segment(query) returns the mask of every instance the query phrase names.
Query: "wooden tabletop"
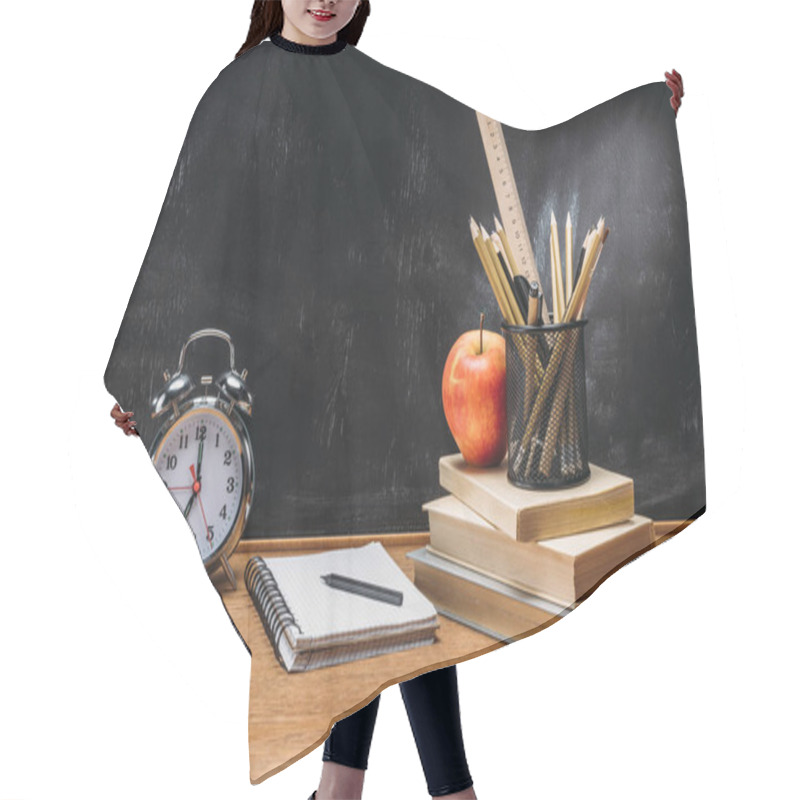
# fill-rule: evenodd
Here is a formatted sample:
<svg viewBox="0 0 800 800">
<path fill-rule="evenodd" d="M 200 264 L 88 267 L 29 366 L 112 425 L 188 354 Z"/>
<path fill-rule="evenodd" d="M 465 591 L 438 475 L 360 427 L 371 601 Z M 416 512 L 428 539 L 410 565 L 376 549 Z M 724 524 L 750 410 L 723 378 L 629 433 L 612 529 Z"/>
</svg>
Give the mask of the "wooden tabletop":
<svg viewBox="0 0 800 800">
<path fill-rule="evenodd" d="M 361 546 L 371 541 L 380 541 L 406 575 L 413 581 L 413 563 L 405 554 L 429 543 L 429 533 L 418 533 L 278 539 L 244 539 L 230 560 L 239 586 L 233 591 L 220 569 L 211 577 L 228 612 L 251 652 L 249 725 L 250 779 L 253 784 L 260 783 L 311 752 L 325 741 L 334 722 L 351 714 L 367 704 L 385 688 L 428 671 L 470 659 L 504 646 L 508 641 L 500 641 L 440 615 L 435 644 L 418 647 L 305 672 L 289 673 L 279 664 L 244 584 L 244 571 L 247 561 L 254 555 L 268 556 L 310 554 L 336 548 Z M 657 523 L 658 544 L 689 523 Z M 561 618 L 555 617 L 515 639 L 532 635 Z"/>
</svg>

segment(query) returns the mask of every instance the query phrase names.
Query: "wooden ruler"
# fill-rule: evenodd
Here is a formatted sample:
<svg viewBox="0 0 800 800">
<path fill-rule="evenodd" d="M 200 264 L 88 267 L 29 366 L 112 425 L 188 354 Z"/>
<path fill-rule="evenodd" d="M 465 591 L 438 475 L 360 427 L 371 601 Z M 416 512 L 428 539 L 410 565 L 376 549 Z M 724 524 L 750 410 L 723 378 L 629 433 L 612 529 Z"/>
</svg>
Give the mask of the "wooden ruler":
<svg viewBox="0 0 800 800">
<path fill-rule="evenodd" d="M 512 249 L 512 255 L 520 271 L 531 282 L 537 282 L 543 294 L 544 286 L 539 276 L 529 235 L 522 211 L 518 192 L 512 169 L 502 128 L 502 124 L 477 111 L 477 117 L 502 223 Z M 542 293 L 542 315 L 545 322 L 549 321 L 545 299 Z"/>
</svg>

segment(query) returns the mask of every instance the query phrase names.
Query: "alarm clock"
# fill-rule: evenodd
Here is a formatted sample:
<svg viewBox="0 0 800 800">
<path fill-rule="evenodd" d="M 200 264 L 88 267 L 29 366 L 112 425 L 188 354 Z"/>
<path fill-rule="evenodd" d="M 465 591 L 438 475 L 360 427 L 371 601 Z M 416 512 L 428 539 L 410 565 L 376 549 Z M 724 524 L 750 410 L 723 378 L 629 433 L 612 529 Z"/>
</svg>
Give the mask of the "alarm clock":
<svg viewBox="0 0 800 800">
<path fill-rule="evenodd" d="M 229 560 L 243 533 L 252 504 L 255 474 L 252 444 L 242 413 L 252 417 L 252 396 L 245 383 L 247 369 L 240 373 L 235 369 L 233 341 L 226 332 L 210 327 L 191 334 L 181 349 L 176 373 L 164 372 L 165 387 L 151 401 L 151 418 L 166 417 L 150 448 L 152 461 L 194 534 L 198 548 L 209 575 L 221 566 L 234 589 L 238 586 Z M 213 375 L 202 375 L 198 387 L 185 369 L 187 347 L 199 338 L 216 337 L 228 343 L 231 367 L 214 379 Z"/>
</svg>

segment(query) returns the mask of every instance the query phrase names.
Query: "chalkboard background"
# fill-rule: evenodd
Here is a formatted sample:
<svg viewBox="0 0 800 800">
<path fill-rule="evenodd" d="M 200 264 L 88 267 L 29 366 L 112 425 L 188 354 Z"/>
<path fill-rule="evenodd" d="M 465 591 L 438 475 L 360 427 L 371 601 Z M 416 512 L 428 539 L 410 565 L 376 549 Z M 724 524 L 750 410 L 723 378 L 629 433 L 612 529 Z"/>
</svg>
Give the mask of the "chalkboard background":
<svg viewBox="0 0 800 800">
<path fill-rule="evenodd" d="M 453 342 L 487 313 L 486 327 L 499 332 L 501 316 L 469 235 L 469 215 L 491 229 L 497 208 L 474 110 L 421 82 L 385 67 L 353 47 L 328 57 L 288 53 L 267 40 L 224 70 L 198 105 L 105 373 L 105 385 L 125 410 L 133 410 L 143 442 L 149 449 L 164 419 L 150 419 L 150 402 L 163 386 L 163 370 L 175 371 L 181 346 L 193 331 L 212 326 L 229 332 L 254 397 L 253 416 L 247 419 L 257 464 L 254 502 L 245 537 L 265 537 L 428 530 L 422 503 L 446 493 L 438 484 L 438 458 L 457 450 L 444 418 L 441 395 L 442 369 Z M 586 358 L 591 462 L 633 477 L 637 511 L 656 519 L 684 519 L 697 515 L 705 506 L 703 435 L 685 195 L 675 125 L 666 85 L 658 83 L 632 90 L 553 128 L 535 132 L 503 127 L 537 262 L 549 293 L 549 212 L 555 211 L 561 232 L 569 210 L 579 248 L 588 227 L 603 214 L 611 231 L 587 300 Z M 220 373 L 228 366 L 227 346 L 214 339 L 193 343 L 187 367 L 195 376 Z"/>
</svg>

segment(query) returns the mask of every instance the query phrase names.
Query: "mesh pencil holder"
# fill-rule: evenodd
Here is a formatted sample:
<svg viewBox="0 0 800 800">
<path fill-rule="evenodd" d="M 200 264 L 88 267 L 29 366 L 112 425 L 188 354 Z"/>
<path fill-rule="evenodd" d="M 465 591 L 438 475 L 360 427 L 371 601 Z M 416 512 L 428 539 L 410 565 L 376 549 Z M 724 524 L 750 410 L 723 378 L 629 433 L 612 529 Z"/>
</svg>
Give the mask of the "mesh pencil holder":
<svg viewBox="0 0 800 800">
<path fill-rule="evenodd" d="M 588 436 L 584 349 L 584 330 L 587 319 L 574 322 L 539 326 L 519 326 L 500 323 L 506 342 L 506 396 L 508 432 L 508 479 L 514 485 L 528 489 L 560 488 L 586 481 L 590 473 L 587 450 Z"/>
</svg>

